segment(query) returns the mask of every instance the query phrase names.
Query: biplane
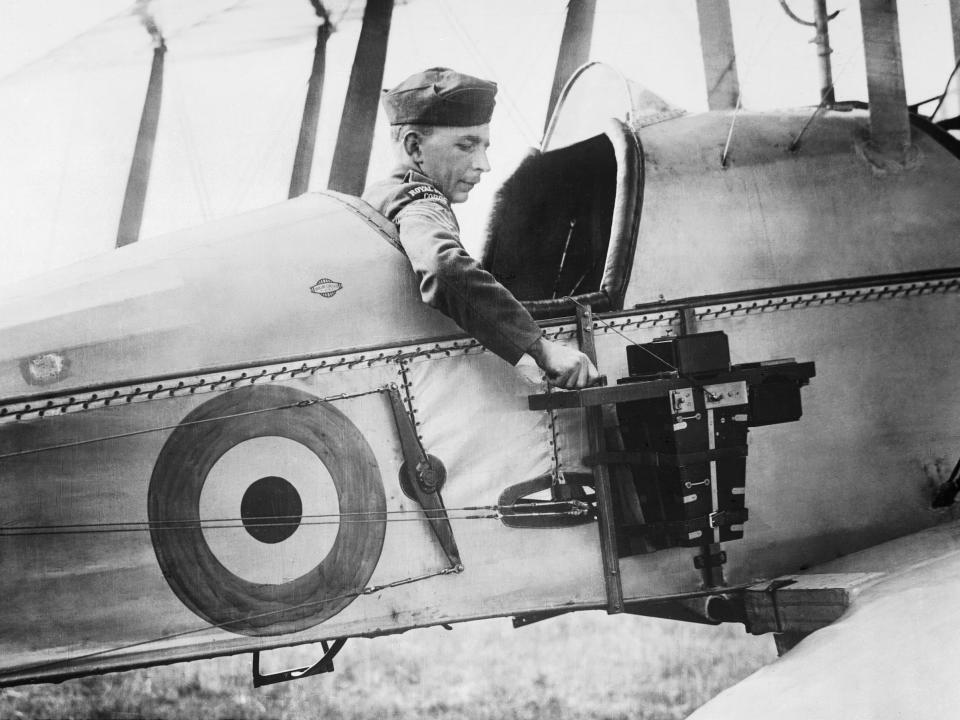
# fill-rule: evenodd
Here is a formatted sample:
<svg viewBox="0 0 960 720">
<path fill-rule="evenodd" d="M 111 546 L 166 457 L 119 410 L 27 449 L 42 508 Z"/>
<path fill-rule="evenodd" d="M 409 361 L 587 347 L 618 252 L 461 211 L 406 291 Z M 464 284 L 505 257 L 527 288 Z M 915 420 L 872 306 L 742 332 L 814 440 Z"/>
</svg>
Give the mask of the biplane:
<svg viewBox="0 0 960 720">
<path fill-rule="evenodd" d="M 709 112 L 685 114 L 602 63 L 584 62 L 593 2 L 569 2 L 552 109 L 542 140 L 498 190 L 481 255 L 485 267 L 527 304 L 548 337 L 579 346 L 595 357 L 606 383 L 576 392 L 550 389 L 531 364 L 507 365 L 422 302 L 392 225 L 357 198 L 367 169 L 356 134 L 374 122 L 391 2 L 367 1 L 345 125 L 327 192 L 304 192 L 313 150 L 307 111 L 289 201 L 167 235 L 138 239 L 156 115 L 148 95 L 115 251 L 3 288 L 0 300 L 0 638 L 0 686 L 31 683 L 219 655 L 252 652 L 257 685 L 323 672 L 346 640 L 499 616 L 521 625 L 580 610 L 601 609 L 703 623 L 738 622 L 753 634 L 772 633 L 785 657 L 699 711 L 697 717 L 840 715 L 840 689 L 854 685 L 894 716 L 953 668 L 943 657 L 911 666 L 957 612 L 958 527 L 951 510 L 959 478 L 937 469 L 958 447 L 960 266 L 960 141 L 905 101 L 893 0 L 860 0 L 870 103 L 836 101 L 828 78 L 817 107 L 761 112 L 741 109 L 727 2 L 698 2 Z M 260 651 L 319 642 L 326 651 L 314 666 L 273 674 L 259 672 Z M 909 660 L 869 672 L 836 659 L 850 643 Z M 320 48 L 332 2 L 315 2 Z M 159 86 L 165 46 L 160 40 L 150 84 Z M 909 621 L 910 635 L 883 629 Z M 821 34 L 829 16 L 817 2 Z M 905 673 L 913 692 L 896 690 Z"/>
</svg>

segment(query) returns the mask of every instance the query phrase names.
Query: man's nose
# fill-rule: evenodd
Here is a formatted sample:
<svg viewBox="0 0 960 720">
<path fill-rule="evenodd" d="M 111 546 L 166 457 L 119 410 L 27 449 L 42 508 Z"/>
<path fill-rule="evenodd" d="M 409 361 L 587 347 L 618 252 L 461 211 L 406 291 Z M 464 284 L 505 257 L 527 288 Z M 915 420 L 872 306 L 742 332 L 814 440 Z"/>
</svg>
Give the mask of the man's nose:
<svg viewBox="0 0 960 720">
<path fill-rule="evenodd" d="M 491 170 L 485 148 L 480 147 L 475 154 L 474 163 L 475 169 L 481 172 L 488 172 Z"/>
</svg>

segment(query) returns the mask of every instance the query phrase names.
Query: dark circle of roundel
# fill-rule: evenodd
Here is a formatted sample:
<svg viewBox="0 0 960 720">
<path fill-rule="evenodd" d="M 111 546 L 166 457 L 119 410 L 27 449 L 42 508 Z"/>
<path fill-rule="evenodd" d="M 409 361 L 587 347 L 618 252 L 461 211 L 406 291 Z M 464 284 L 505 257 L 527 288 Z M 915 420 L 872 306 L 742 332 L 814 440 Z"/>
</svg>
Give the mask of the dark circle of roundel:
<svg viewBox="0 0 960 720">
<path fill-rule="evenodd" d="M 241 501 L 240 513 L 244 527 L 252 537 L 263 543 L 274 544 L 287 539 L 297 530 L 302 518 L 302 501 L 295 487 L 282 477 L 268 476 L 259 479 L 250 485 L 245 492 Z"/>
<path fill-rule="evenodd" d="M 149 484 L 148 507 L 152 542 L 161 569 L 173 592 L 196 614 L 227 631 L 254 636 L 278 635 L 305 630 L 339 613 L 366 587 L 380 557 L 386 528 L 386 502 L 381 476 L 372 450 L 356 426 L 336 408 L 299 389 L 279 384 L 239 388 L 214 398 L 191 411 L 169 437 L 159 455 Z M 359 513 L 372 522 L 340 523 L 332 548 L 310 571 L 287 582 L 274 584 L 250 582 L 234 574 L 221 563 L 206 542 L 200 525 L 199 504 L 206 475 L 223 454 L 241 442 L 266 435 L 292 439 L 313 451 L 329 471 L 336 489 L 340 513 Z M 308 401 L 313 404 L 269 410 Z"/>
</svg>

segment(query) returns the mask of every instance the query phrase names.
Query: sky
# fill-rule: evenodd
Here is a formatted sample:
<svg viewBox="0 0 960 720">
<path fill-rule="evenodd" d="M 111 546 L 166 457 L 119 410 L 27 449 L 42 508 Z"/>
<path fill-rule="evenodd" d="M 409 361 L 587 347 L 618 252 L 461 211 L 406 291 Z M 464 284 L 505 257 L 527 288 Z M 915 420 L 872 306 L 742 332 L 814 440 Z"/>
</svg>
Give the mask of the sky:
<svg viewBox="0 0 960 720">
<path fill-rule="evenodd" d="M 0 0 L 0 277 L 0 286 L 112 249 L 150 67 L 153 46 L 131 0 Z M 308 0 L 151 0 L 148 4 L 167 40 L 163 108 L 141 237 L 150 237 L 285 200 L 313 50 L 316 21 Z M 492 123 L 491 173 L 458 211 L 468 249 L 477 250 L 491 196 L 530 146 L 539 143 L 565 12 L 564 0 L 408 0 L 395 8 L 384 83 L 387 87 L 428 66 L 445 65 L 499 82 L 498 107 Z M 608 63 L 680 109 L 702 112 L 706 102 L 694 0 L 598 0 L 591 57 Z M 812 28 L 794 24 L 773 0 L 730 0 L 744 108 L 761 109 L 815 105 L 819 89 Z M 900 21 L 908 102 L 940 94 L 954 63 L 948 0 L 900 0 Z M 311 190 L 325 188 L 359 28 L 358 1 L 331 36 Z M 866 99 L 858 4 L 855 0 L 830 0 L 829 9 L 841 12 L 830 28 L 837 99 Z M 368 178 L 385 175 L 393 162 L 381 113 Z M 796 14 L 812 18 L 811 0 L 790 0 Z"/>
</svg>

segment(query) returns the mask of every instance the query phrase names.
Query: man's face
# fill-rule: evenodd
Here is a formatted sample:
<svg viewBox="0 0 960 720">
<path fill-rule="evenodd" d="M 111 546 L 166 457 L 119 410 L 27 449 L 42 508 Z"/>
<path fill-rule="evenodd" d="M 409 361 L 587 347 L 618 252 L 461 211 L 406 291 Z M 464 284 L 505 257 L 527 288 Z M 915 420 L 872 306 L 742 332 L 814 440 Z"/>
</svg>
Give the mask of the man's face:
<svg viewBox="0 0 960 720">
<path fill-rule="evenodd" d="M 452 203 L 465 202 L 471 189 L 480 181 L 481 173 L 490 171 L 486 153 L 490 144 L 488 124 L 468 127 L 435 127 L 430 135 L 421 136 L 420 143 L 421 156 L 420 163 L 423 172 L 431 178 L 448 200 Z"/>
</svg>

